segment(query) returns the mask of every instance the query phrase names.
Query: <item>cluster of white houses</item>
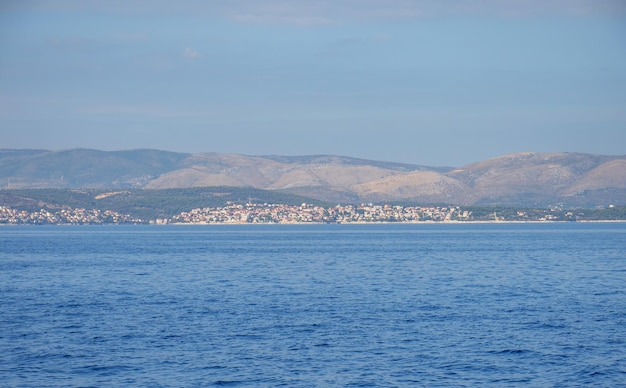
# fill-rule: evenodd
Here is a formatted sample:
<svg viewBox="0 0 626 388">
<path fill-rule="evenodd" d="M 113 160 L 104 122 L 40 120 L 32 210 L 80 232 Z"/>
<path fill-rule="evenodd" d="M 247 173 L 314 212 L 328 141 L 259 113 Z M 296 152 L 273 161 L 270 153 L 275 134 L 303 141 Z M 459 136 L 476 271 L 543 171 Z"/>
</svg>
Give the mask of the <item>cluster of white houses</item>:
<svg viewBox="0 0 626 388">
<path fill-rule="evenodd" d="M 464 221 L 470 219 L 471 213 L 467 211 L 463 211 L 458 207 L 423 207 L 362 204 L 358 206 L 353 205 L 337 206 L 328 208 L 307 204 L 303 204 L 299 206 L 275 204 L 247 204 L 245 205 L 232 205 L 224 207 L 194 209 L 188 212 L 183 212 L 173 217 L 169 220 L 159 220 L 159 223 L 171 222 L 176 223 L 196 223 L 200 224 L 223 223 L 359 223 L 382 222 L 409 222 L 432 221 Z"/>
<path fill-rule="evenodd" d="M 471 212 L 461 210 L 457 207 L 412 207 L 364 204 L 358 206 L 350 205 L 330 207 L 329 208 L 308 204 L 298 206 L 279 204 L 248 204 L 209 208 L 200 208 L 178 214 L 170 218 L 163 218 L 150 221 L 108 210 L 67 209 L 52 211 L 43 209 L 31 212 L 0 206 L 0 224 L 74 224 L 149 223 L 166 224 L 177 223 L 214 224 L 226 223 L 230 224 L 253 223 L 283 223 L 287 224 L 304 223 L 351 223 L 396 222 L 445 221 L 464 221 L 470 218 Z"/>
<path fill-rule="evenodd" d="M 344 223 L 402 223 L 435 222 L 491 221 L 575 221 L 580 215 L 584 220 L 584 214 L 575 214 L 567 211 L 539 210 L 530 212 L 520 211 L 503 215 L 492 213 L 474 214 L 469 210 L 456 206 L 402 206 L 365 204 L 325 207 L 304 203 L 298 206 L 281 204 L 261 204 L 249 203 L 244 205 L 234 204 L 222 207 L 198 208 L 169 217 L 147 220 L 110 210 L 64 209 L 56 211 L 42 209 L 37 211 L 16 210 L 5 206 L 0 206 L 0 224 L 137 224 L 141 223 L 162 224 L 259 224 Z"/>
<path fill-rule="evenodd" d="M 38 211 L 31 212 L 23 210 L 18 210 L 3 206 L 0 206 L 0 223 L 9 224 L 107 224 L 114 223 L 118 224 L 125 223 L 143 223 L 141 219 L 113 211 L 93 209 L 90 210 L 78 208 L 74 209 L 64 209 L 53 212 L 48 210 L 42 209 Z"/>
</svg>

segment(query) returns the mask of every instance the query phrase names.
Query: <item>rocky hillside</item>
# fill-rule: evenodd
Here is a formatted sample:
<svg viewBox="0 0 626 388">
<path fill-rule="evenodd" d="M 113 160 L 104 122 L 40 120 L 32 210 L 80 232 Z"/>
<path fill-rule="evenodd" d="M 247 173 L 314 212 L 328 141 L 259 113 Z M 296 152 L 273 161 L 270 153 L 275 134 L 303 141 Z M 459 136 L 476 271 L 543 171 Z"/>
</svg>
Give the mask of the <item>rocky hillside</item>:
<svg viewBox="0 0 626 388">
<path fill-rule="evenodd" d="M 211 153 L 189 154 L 150 150 L 138 150 L 109 152 L 93 150 L 78 149 L 62 151 L 32 150 L 0 150 L 0 186 L 4 188 L 146 188 L 153 189 L 226 186 L 278 190 L 326 201 L 346 203 L 365 202 L 412 202 L 431 204 L 543 206 L 558 204 L 569 206 L 600 206 L 626 204 L 626 156 L 610 156 L 568 153 L 522 153 L 503 156 L 456 168 L 439 168 L 408 164 L 374 161 L 338 156 L 253 156 Z"/>
</svg>

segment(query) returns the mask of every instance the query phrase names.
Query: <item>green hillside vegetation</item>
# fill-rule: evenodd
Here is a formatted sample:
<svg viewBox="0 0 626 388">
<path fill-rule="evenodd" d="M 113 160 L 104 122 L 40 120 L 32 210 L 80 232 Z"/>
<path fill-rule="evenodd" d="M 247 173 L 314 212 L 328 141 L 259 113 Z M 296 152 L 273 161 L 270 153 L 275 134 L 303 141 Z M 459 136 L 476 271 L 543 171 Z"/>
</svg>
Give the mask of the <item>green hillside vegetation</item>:
<svg viewBox="0 0 626 388">
<path fill-rule="evenodd" d="M 474 220 L 497 221 L 534 221 L 539 220 L 562 221 L 599 221 L 626 220 L 626 206 L 614 206 L 603 208 L 596 208 L 592 209 L 580 208 L 565 209 L 557 208 L 524 208 L 493 206 L 489 207 L 473 206 L 460 207 L 462 211 L 470 211 Z"/>
<path fill-rule="evenodd" d="M 626 220 L 626 206 L 616 206 L 600 209 L 585 210 L 584 215 L 586 220 Z"/>
<path fill-rule="evenodd" d="M 35 211 L 42 209 L 54 211 L 66 208 L 76 208 L 110 210 L 144 219 L 150 219 L 170 217 L 181 212 L 196 208 L 215 207 L 221 207 L 230 204 L 244 204 L 248 202 L 298 205 L 305 203 L 326 206 L 327 204 L 305 197 L 286 193 L 279 191 L 271 191 L 249 188 L 227 187 L 211 187 L 207 188 L 169 189 L 156 190 L 140 189 L 121 190 L 83 189 L 6 189 L 0 190 L 0 205 L 20 210 Z"/>
<path fill-rule="evenodd" d="M 90 210 L 111 211 L 146 220 L 169 218 L 192 209 L 225 207 L 229 205 L 250 203 L 265 204 L 299 205 L 305 203 L 331 208 L 337 203 L 327 203 L 281 191 L 222 186 L 214 187 L 175 189 L 6 189 L 0 189 L 0 206 L 31 212 L 36 212 L 43 209 L 53 213 L 61 210 L 82 209 Z M 616 206 L 592 209 L 531 208 L 495 206 L 491 207 L 477 206 L 463 206 L 459 211 L 471 213 L 471 221 L 561 221 L 626 220 L 626 206 Z M 433 206 L 446 207 L 446 204 L 390 203 L 390 205 L 413 206 Z"/>
</svg>

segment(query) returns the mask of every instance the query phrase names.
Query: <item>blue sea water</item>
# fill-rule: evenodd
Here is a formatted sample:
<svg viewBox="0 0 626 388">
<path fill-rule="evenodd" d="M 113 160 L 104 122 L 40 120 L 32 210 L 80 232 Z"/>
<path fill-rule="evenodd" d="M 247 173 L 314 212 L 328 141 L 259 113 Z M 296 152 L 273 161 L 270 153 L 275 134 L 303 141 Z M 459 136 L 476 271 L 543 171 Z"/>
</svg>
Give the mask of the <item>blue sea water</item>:
<svg viewBox="0 0 626 388">
<path fill-rule="evenodd" d="M 626 223 L 557 223 L 547 224 L 300 225 L 206 226 L 11 226 L 0 228 L 0 385 L 9 387 L 102 386 L 184 387 L 213 385 L 310 387 L 327 386 L 626 386 Z"/>
</svg>

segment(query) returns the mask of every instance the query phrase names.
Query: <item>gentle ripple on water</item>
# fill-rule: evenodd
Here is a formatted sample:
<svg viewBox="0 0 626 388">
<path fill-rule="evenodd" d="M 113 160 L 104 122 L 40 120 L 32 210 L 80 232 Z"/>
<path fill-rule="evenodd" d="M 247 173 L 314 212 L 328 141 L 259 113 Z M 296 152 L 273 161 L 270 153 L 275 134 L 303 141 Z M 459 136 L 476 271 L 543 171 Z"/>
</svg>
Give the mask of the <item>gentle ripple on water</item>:
<svg viewBox="0 0 626 388">
<path fill-rule="evenodd" d="M 219 385 L 248 386 L 617 386 L 626 384 L 626 224 L 575 224 L 473 225 L 442 225 L 151 227 L 0 227 L 0 380 L 4 386 L 196 386 Z"/>
</svg>

